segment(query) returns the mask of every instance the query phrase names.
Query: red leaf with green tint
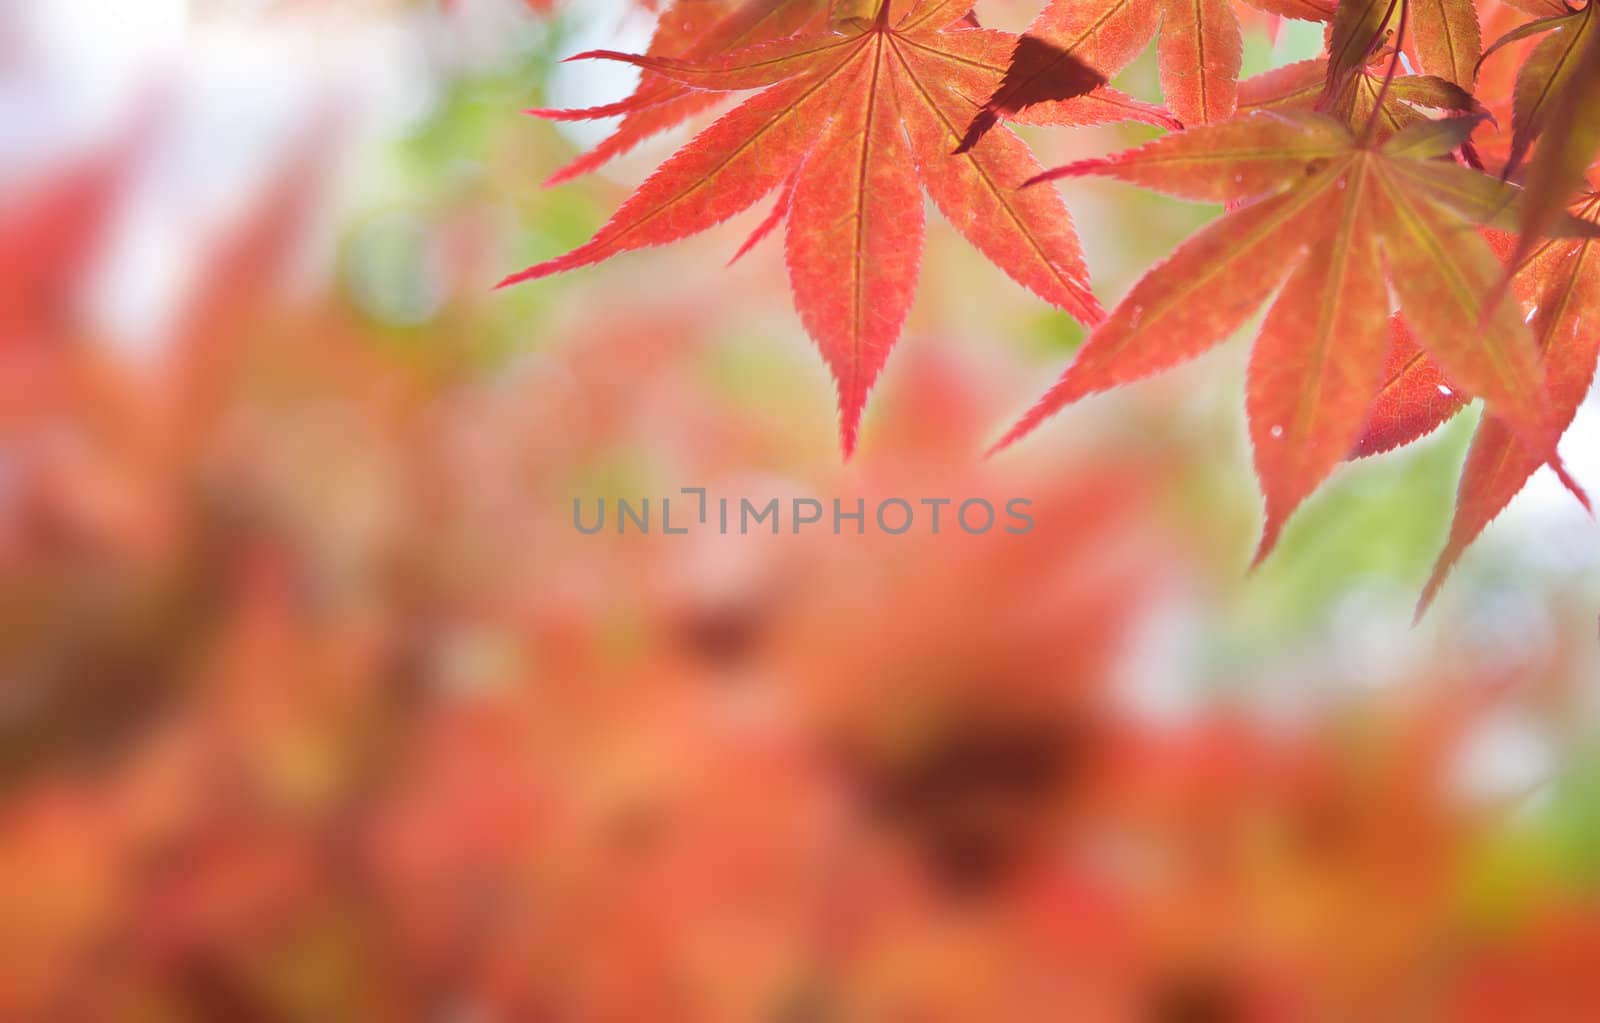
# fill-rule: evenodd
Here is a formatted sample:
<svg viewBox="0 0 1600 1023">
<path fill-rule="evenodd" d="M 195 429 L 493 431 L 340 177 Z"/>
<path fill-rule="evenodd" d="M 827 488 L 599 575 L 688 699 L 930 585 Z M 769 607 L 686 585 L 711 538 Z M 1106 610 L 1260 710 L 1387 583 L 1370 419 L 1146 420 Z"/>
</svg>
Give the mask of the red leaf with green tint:
<svg viewBox="0 0 1600 1023">
<path fill-rule="evenodd" d="M 1391 290 L 1422 348 L 1470 392 L 1484 398 L 1542 458 L 1554 458 L 1554 435 L 1538 355 L 1515 304 L 1506 300 L 1486 317 L 1481 306 L 1499 277 L 1501 266 L 1468 218 L 1514 205 L 1515 188 L 1443 159 L 1467 135 L 1472 121 L 1420 123 L 1380 144 L 1360 142 L 1343 124 L 1322 115 L 1261 113 L 1171 136 L 1117 156 L 1074 164 L 1044 177 L 1094 174 L 1118 178 L 1184 198 L 1242 204 L 1197 234 L 1139 281 L 1085 344 L 1058 384 L 1001 443 L 1009 443 L 1073 400 L 1174 366 L 1225 339 L 1284 283 L 1269 312 L 1249 375 L 1252 436 L 1269 514 L 1261 554 L 1268 552 L 1284 520 L 1356 444 L 1382 383 Z"/>
<path fill-rule="evenodd" d="M 1326 92 L 1331 99 L 1342 92 L 1348 78 L 1364 69 L 1384 41 L 1386 23 L 1399 9 L 1400 0 L 1341 0 L 1335 11 L 1328 35 Z"/>
<path fill-rule="evenodd" d="M 1518 75 L 1513 98 L 1512 164 L 1516 165 L 1544 130 L 1550 117 L 1566 100 L 1571 91 L 1582 88 L 1581 73 L 1589 42 L 1596 36 L 1594 6 L 1590 5 L 1575 13 L 1526 26 L 1548 32 L 1529 53 Z"/>
<path fill-rule="evenodd" d="M 1338 95 L 1324 99 L 1327 77 L 1327 60 L 1321 59 L 1302 61 L 1269 71 L 1239 83 L 1239 109 L 1241 113 L 1265 110 L 1320 109 L 1344 123 L 1358 128 L 1367 124 L 1380 100 L 1383 106 L 1373 126 L 1376 138 L 1380 141 L 1412 125 L 1432 119 L 1431 111 L 1459 115 L 1479 112 L 1481 108 L 1470 92 L 1444 79 L 1430 75 L 1397 75 L 1384 90 L 1383 81 L 1393 51 L 1380 51 L 1364 68 L 1346 77 Z"/>
<path fill-rule="evenodd" d="M 1404 44 L 1422 71 L 1470 89 L 1474 83 L 1476 67 L 1482 52 L 1482 38 L 1476 7 L 1473 0 L 1405 0 L 1411 7 L 1409 37 Z"/>
<path fill-rule="evenodd" d="M 1378 174 L 1379 239 L 1390 281 L 1410 329 L 1447 376 L 1500 412 L 1548 455 L 1553 453 L 1554 439 L 1539 361 L 1515 302 L 1500 300 L 1492 310 L 1483 310 L 1484 297 L 1493 293 L 1501 266 L 1476 232 L 1466 231 L 1460 214 L 1441 205 L 1429 190 L 1395 172 Z M 1435 165 L 1469 174 L 1473 172 L 1446 164 Z"/>
<path fill-rule="evenodd" d="M 1541 134 L 1538 150 L 1525 178 L 1529 199 L 1523 210 L 1520 224 L 1522 237 L 1513 265 L 1519 265 L 1528 252 L 1560 219 L 1566 205 L 1582 185 L 1585 172 L 1600 150 L 1600 56 L 1600 21 L 1594 0 L 1590 0 L 1580 16 L 1582 21 L 1556 31 L 1572 31 L 1573 37 L 1569 58 L 1564 57 L 1549 80 L 1536 114 L 1528 115 L 1528 134 Z M 1517 101 L 1520 108 L 1524 80 L 1547 40 L 1534 50 L 1519 77 Z M 1511 162 L 1514 166 L 1521 152 L 1519 132 L 1513 139 Z"/>
</svg>

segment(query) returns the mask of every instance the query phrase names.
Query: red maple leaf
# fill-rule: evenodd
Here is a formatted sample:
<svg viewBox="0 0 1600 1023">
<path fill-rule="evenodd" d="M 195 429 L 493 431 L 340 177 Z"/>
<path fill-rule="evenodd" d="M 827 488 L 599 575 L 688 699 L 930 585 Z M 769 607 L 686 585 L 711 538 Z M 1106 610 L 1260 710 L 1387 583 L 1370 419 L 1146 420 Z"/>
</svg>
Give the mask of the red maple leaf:
<svg viewBox="0 0 1600 1023">
<path fill-rule="evenodd" d="M 1383 107 L 1373 121 L 1375 139 L 1381 140 L 1409 126 L 1431 119 L 1425 111 L 1441 111 L 1452 114 L 1479 113 L 1481 107 L 1471 93 L 1447 80 L 1433 75 L 1396 75 L 1384 85 L 1393 51 L 1381 49 L 1365 66 L 1343 79 L 1338 94 L 1324 101 L 1329 62 L 1324 58 L 1295 62 L 1256 76 L 1239 83 L 1238 106 L 1240 113 L 1282 109 L 1321 109 L 1347 124 L 1360 125 L 1370 120 L 1381 101 Z"/>
<path fill-rule="evenodd" d="M 972 26 L 972 0 L 882 0 L 872 18 L 835 20 L 835 31 L 804 33 L 698 62 L 600 52 L 584 55 L 630 61 L 657 75 L 704 91 L 764 90 L 711 125 L 659 168 L 588 244 L 508 278 L 505 285 L 594 264 L 624 252 L 680 239 L 713 227 L 783 186 L 778 212 L 757 230 L 758 238 L 786 219 L 786 260 L 797 309 L 837 380 L 843 449 L 852 451 L 865 400 L 905 322 L 918 279 L 924 240 L 923 189 L 958 231 L 1017 282 L 1091 326 L 1104 315 L 1089 287 L 1080 245 L 1062 200 L 1046 190 L 1021 191 L 1019 185 L 1042 170 L 1024 143 L 1008 130 L 993 131 L 966 152 L 953 153 L 966 127 L 1005 74 L 1017 37 Z M 1167 124 L 1164 112 L 1100 85 L 1085 90 L 1076 80 L 1060 91 L 1069 96 L 1033 104 L 1017 118 L 1032 124 L 1097 124 L 1132 119 Z"/>
<path fill-rule="evenodd" d="M 1444 424 L 1468 403 L 1470 396 L 1447 380 L 1443 372 L 1417 343 L 1401 318 L 1396 316 L 1391 319 L 1391 343 L 1385 366 L 1382 385 L 1369 410 L 1366 428 L 1350 457 L 1356 458 L 1385 453 L 1420 439 Z"/>
<path fill-rule="evenodd" d="M 1550 33 L 1531 49 L 1517 77 L 1513 97 L 1513 129 L 1506 174 L 1515 173 L 1529 148 L 1539 139 L 1538 149 L 1524 179 L 1529 195 L 1521 220 L 1521 238 L 1511 263 L 1520 264 L 1560 218 L 1563 211 L 1582 186 L 1585 171 L 1600 151 L 1600 119 L 1594 112 L 1600 105 L 1600 22 L 1592 0 L 1581 9 L 1538 20 L 1512 32 L 1491 47 L 1490 54 L 1507 43 L 1546 31 Z"/>
<path fill-rule="evenodd" d="M 1575 10 L 1563 8 L 1557 14 L 1541 17 L 1517 28 L 1497 40 L 1483 56 L 1484 61 L 1511 43 L 1544 35 L 1529 51 L 1518 72 L 1512 97 L 1512 136 L 1509 163 L 1515 168 L 1554 115 L 1558 116 L 1563 105 L 1575 101 L 1574 93 L 1582 92 L 1585 52 L 1600 31 L 1596 26 L 1593 4 Z"/>
<path fill-rule="evenodd" d="M 1337 5 L 1327 36 L 1330 84 L 1360 68 L 1368 56 L 1383 46 L 1391 33 L 1404 36 L 1402 46 L 1414 67 L 1465 88 L 1472 88 L 1482 49 L 1480 28 L 1474 0 L 1348 0 Z"/>
<path fill-rule="evenodd" d="M 1516 293 L 1532 311 L 1529 322 L 1544 362 L 1553 418 L 1557 429 L 1563 431 L 1570 425 L 1592 384 L 1600 351 L 1600 238 L 1560 238 L 1543 241 L 1518 263 L 1512 281 Z M 1482 420 L 1472 442 L 1458 490 L 1457 507 L 1449 538 L 1424 592 L 1420 608 L 1426 610 L 1460 556 L 1521 489 L 1546 459 L 1530 452 L 1507 422 L 1491 411 Z M 1574 209 L 1575 215 L 1600 225 L 1600 191 L 1587 195 Z M 1572 480 L 1563 474 L 1563 481 L 1586 506 L 1587 498 Z"/>
<path fill-rule="evenodd" d="M 131 175 L 131 161 L 148 142 L 154 120 L 153 111 L 136 116 L 112 143 L 39 181 L 28 181 L 0 204 L 0 364 L 23 348 L 58 340 L 65 331 L 73 310 L 74 294 L 95 251 L 106 235 L 113 212 Z"/>
<path fill-rule="evenodd" d="M 647 53 L 658 58 L 707 59 L 750 46 L 826 27 L 827 0 L 681 0 L 663 12 Z M 648 138 L 679 125 L 720 102 L 721 97 L 646 70 L 633 94 L 619 103 L 578 110 L 534 109 L 529 113 L 557 120 L 586 120 L 619 114 L 622 120 L 606 139 L 550 176 L 547 185 L 560 184 L 593 171 Z"/>
<path fill-rule="evenodd" d="M 1480 25 L 1474 0 L 1405 0 L 1411 7 L 1409 23 L 1411 32 L 1404 49 L 1415 65 L 1425 72 L 1466 88 L 1473 87 L 1476 69 L 1482 50 Z"/>
<path fill-rule="evenodd" d="M 1555 429 L 1536 348 L 1514 301 L 1482 309 L 1501 272 L 1499 261 L 1469 224 L 1503 214 L 1515 198 L 1515 188 L 1443 158 L 1464 142 L 1474 118 L 1418 123 L 1380 143 L 1358 137 L 1340 122 L 1316 114 L 1260 113 L 1184 132 L 1109 158 L 1079 162 L 1044 176 L 1107 175 L 1190 199 L 1244 204 L 1197 234 L 1142 279 L 1092 336 L 1056 386 L 1001 443 L 1008 443 L 1077 398 L 1146 376 L 1198 355 L 1241 326 L 1256 308 L 1277 292 L 1254 349 L 1249 371 L 1248 409 L 1256 466 L 1267 501 L 1267 521 L 1257 560 L 1271 550 L 1285 520 L 1356 444 L 1379 389 L 1390 338 L 1391 288 L 1420 346 L 1471 393 L 1483 397 L 1542 461 L 1554 458 Z"/>
</svg>

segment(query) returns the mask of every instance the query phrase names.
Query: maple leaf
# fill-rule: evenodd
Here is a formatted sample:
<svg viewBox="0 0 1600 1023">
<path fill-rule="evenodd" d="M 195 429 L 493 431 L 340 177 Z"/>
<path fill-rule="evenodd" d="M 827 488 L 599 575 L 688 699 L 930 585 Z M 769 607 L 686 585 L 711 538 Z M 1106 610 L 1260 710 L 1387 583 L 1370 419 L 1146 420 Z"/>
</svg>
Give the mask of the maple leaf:
<svg viewBox="0 0 1600 1023">
<path fill-rule="evenodd" d="M 1535 134 L 1541 138 L 1539 148 L 1524 180 L 1530 199 L 1525 205 L 1520 226 L 1522 237 L 1513 264 L 1519 266 L 1534 244 L 1558 221 L 1569 200 L 1582 184 L 1584 171 L 1600 151 L 1600 118 L 1594 115 L 1600 107 L 1600 18 L 1596 18 L 1594 0 L 1590 1 L 1581 12 L 1559 26 L 1531 52 L 1518 78 L 1513 112 L 1523 111 L 1524 136 L 1514 130 L 1509 170 L 1514 168 Z M 1530 69 L 1547 77 L 1530 80 L 1529 99 L 1524 100 L 1524 81 L 1529 79 Z"/>
<path fill-rule="evenodd" d="M 1537 351 L 1515 303 L 1505 299 L 1485 314 L 1482 301 L 1500 275 L 1500 264 L 1468 222 L 1501 214 L 1514 197 L 1515 187 L 1441 158 L 1465 141 L 1475 118 L 1415 124 L 1381 143 L 1361 139 L 1333 118 L 1309 113 L 1259 113 L 1173 135 L 1109 158 L 1082 161 L 1048 173 L 1039 180 L 1093 174 L 1109 176 L 1191 200 L 1245 203 L 1185 242 L 1173 255 L 1146 275 L 1091 336 L 1059 382 L 1000 442 L 1007 445 L 1070 402 L 1184 362 L 1222 341 L 1277 290 L 1251 357 L 1247 404 L 1256 466 L 1267 503 L 1267 520 L 1257 560 L 1270 552 L 1287 518 L 1356 445 L 1378 390 L 1390 340 L 1391 287 L 1418 342 L 1452 379 L 1480 397 L 1544 458 L 1554 458 L 1554 435 Z"/>
<path fill-rule="evenodd" d="M 1464 88 L 1471 88 L 1482 51 L 1481 29 L 1474 0 L 1402 0 L 1411 6 L 1410 20 L 1411 35 L 1405 42 L 1405 52 L 1423 72 L 1442 78 Z"/>
<path fill-rule="evenodd" d="M 1350 457 L 1361 458 L 1388 452 L 1425 437 L 1451 419 L 1471 401 L 1472 396 L 1453 384 L 1414 339 L 1401 318 L 1396 316 L 1392 323 L 1392 344 L 1386 369 L 1384 385 L 1373 405 L 1365 432 Z M 1517 236 L 1499 230 L 1485 229 L 1480 233 L 1498 259 L 1507 264 L 1514 259 L 1518 243 Z"/>
<path fill-rule="evenodd" d="M 1500 40 L 1497 44 L 1488 48 L 1480 58 L 1472 91 L 1491 116 L 1480 128 L 1474 143 L 1478 150 L 1494 157 L 1496 169 L 1504 166 L 1503 152 L 1509 145 L 1513 95 L 1517 72 L 1536 39 L 1532 36 L 1523 40 L 1503 38 L 1514 33 L 1525 19 L 1521 11 L 1498 0 L 1486 10 L 1481 25 L 1486 38 Z M 1538 0 L 1552 4 L 1556 12 L 1567 14 L 1566 6 L 1559 0 Z"/>
<path fill-rule="evenodd" d="M 1337 92 L 1345 77 L 1359 72 L 1373 53 L 1381 49 L 1391 33 L 1404 37 L 1399 43 L 1415 68 L 1468 90 L 1473 86 L 1482 54 L 1481 30 L 1474 0 L 1348 0 L 1336 7 L 1327 36 L 1329 93 Z"/>
<path fill-rule="evenodd" d="M 1545 366 L 1554 423 L 1558 432 L 1567 429 L 1591 387 L 1600 350 L 1600 240 L 1593 238 L 1563 238 L 1543 241 L 1516 267 L 1512 282 L 1521 299 L 1533 309 L 1530 324 Z M 1419 614 L 1429 606 L 1462 554 L 1521 489 L 1546 459 L 1532 452 L 1500 416 L 1486 413 L 1473 439 L 1458 490 L 1457 506 L 1447 543 L 1436 564 L 1419 605 Z M 1600 225 L 1600 191 L 1583 198 L 1573 212 L 1584 220 Z M 1568 476 L 1562 480 L 1587 507 L 1587 497 Z"/>
<path fill-rule="evenodd" d="M 1337 7 L 1328 30 L 1328 95 L 1340 94 L 1350 75 L 1358 74 L 1389 41 L 1394 34 L 1414 68 L 1465 90 L 1472 88 L 1483 51 L 1483 39 L 1474 0 L 1348 0 Z"/>
<path fill-rule="evenodd" d="M 1125 68 L 1156 36 L 1162 88 L 1167 106 L 1180 122 L 1193 125 L 1222 120 L 1235 113 L 1238 75 L 1242 62 L 1242 42 L 1238 16 L 1231 0 L 1053 0 L 1028 28 L 1023 40 L 1032 40 L 1059 55 L 1055 61 L 1039 60 L 1037 47 L 1031 52 L 1019 47 L 1016 56 L 1017 69 L 990 96 L 983 110 L 988 122 L 1008 117 L 1030 105 L 1043 80 L 1060 73 L 1069 60 L 1109 79 Z M 1324 22 L 1334 15 L 1332 0 L 1251 0 L 1252 6 L 1271 15 Z"/>
<path fill-rule="evenodd" d="M 871 22 L 842 21 L 839 31 L 802 34 L 697 63 L 599 51 L 584 56 L 627 61 L 700 90 L 763 90 L 708 127 L 660 167 L 589 241 L 577 250 L 515 274 L 502 284 L 536 279 L 698 233 L 744 210 L 784 185 L 779 211 L 756 231 L 759 237 L 786 219 L 786 260 L 797 310 L 836 378 L 843 448 L 852 451 L 865 399 L 908 315 L 919 273 L 924 237 L 922 189 L 967 240 L 1024 287 L 1090 325 L 1104 315 L 1090 289 L 1080 246 L 1061 198 L 1046 190 L 1022 191 L 1018 186 L 1042 169 L 1022 141 L 1008 130 L 996 130 L 964 154 L 951 153 L 982 101 L 1004 75 L 1016 36 L 970 26 L 971 0 L 932 0 L 896 4 L 884 0 Z M 1033 124 L 1095 124 L 1132 119 L 1163 123 L 1163 111 L 1101 86 L 1084 95 L 1034 105 L 1020 119 Z"/>
<path fill-rule="evenodd" d="M 736 3 L 719 0 L 679 0 L 663 12 L 647 52 L 651 57 L 702 59 L 823 27 L 829 7 L 827 0 L 742 0 Z M 646 70 L 634 91 L 626 100 L 603 106 L 573 110 L 538 108 L 527 113 L 554 120 L 585 120 L 618 115 L 622 119 L 613 132 L 593 148 L 552 174 L 545 184 L 553 186 L 587 174 L 653 136 L 677 126 L 721 101 L 717 93 L 702 91 Z"/>
<path fill-rule="evenodd" d="M 1380 51 L 1362 68 L 1342 80 L 1339 94 L 1324 99 L 1329 67 L 1326 58 L 1295 62 L 1240 82 L 1237 108 L 1242 114 L 1259 110 L 1318 109 L 1351 126 L 1364 126 L 1381 103 L 1381 111 L 1372 127 L 1379 141 L 1411 125 L 1432 119 L 1425 111 L 1434 110 L 1456 115 L 1477 113 L 1482 109 L 1470 92 L 1445 79 L 1430 75 L 1397 75 L 1384 88 L 1385 70 L 1392 56 L 1392 51 Z"/>
<path fill-rule="evenodd" d="M 1513 93 L 1513 129 L 1509 166 L 1516 167 L 1542 132 L 1553 112 L 1558 110 L 1571 90 L 1579 86 L 1585 51 L 1591 39 L 1600 33 L 1594 29 L 1593 4 L 1579 10 L 1562 9 L 1559 13 L 1541 17 L 1517 28 L 1498 39 L 1483 56 L 1483 62 L 1511 43 L 1547 33 L 1528 53 L 1518 73 Z"/>
<path fill-rule="evenodd" d="M 1383 374 L 1383 382 L 1371 405 L 1363 434 L 1351 453 L 1350 458 L 1362 458 L 1391 451 L 1424 437 L 1448 421 L 1468 403 L 1470 396 L 1450 382 L 1439 367 L 1416 342 L 1400 316 L 1391 318 L 1391 343 Z"/>
<path fill-rule="evenodd" d="M 53 170 L 40 180 L 19 183 L 0 205 L 0 363 L 26 346 L 50 343 L 69 329 L 75 289 L 81 285 L 86 266 L 107 236 L 112 215 L 132 176 L 132 166 L 150 143 L 168 101 L 164 94 L 150 93 L 135 110 L 127 125 L 103 146 Z"/>
</svg>

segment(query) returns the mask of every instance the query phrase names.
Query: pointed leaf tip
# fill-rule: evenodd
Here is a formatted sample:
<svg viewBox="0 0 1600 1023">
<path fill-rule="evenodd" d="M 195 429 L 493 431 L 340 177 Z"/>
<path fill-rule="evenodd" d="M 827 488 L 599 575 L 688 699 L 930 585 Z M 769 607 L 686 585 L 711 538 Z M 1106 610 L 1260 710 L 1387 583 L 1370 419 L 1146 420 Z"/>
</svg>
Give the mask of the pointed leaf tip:
<svg viewBox="0 0 1600 1023">
<path fill-rule="evenodd" d="M 1081 177 L 1096 174 L 1106 170 L 1111 166 L 1111 160 L 1104 158 L 1092 158 L 1074 162 L 1044 171 L 1024 181 L 1021 187 L 1027 188 L 1070 177 Z"/>
<path fill-rule="evenodd" d="M 1016 39 L 1002 80 L 968 126 L 957 153 L 968 151 L 1004 118 L 1042 104 L 1067 102 L 1090 95 L 1108 84 L 1107 76 L 1087 64 L 1072 52 L 1036 35 L 1025 34 Z"/>
<path fill-rule="evenodd" d="M 999 115 L 988 108 L 984 108 L 976 115 L 958 145 L 953 151 L 952 155 L 962 155 L 970 151 L 999 121 Z M 1036 183 L 1031 180 L 1024 185 Z"/>
<path fill-rule="evenodd" d="M 985 452 L 985 458 L 992 458 L 1015 444 L 1030 434 L 1055 413 L 1056 409 L 1050 406 L 1048 396 L 1032 407 L 996 441 Z"/>
<path fill-rule="evenodd" d="M 1573 496 L 1592 518 L 1594 514 L 1594 510 L 1587 492 L 1570 473 L 1561 459 L 1557 458 L 1550 465 L 1563 485 Z"/>
<path fill-rule="evenodd" d="M 539 275 L 536 273 L 537 267 L 531 267 L 522 271 L 506 276 L 494 285 L 493 290 L 501 290 L 532 280 L 538 279 Z"/>
<path fill-rule="evenodd" d="M 1431 578 L 1421 594 L 1414 612 L 1412 622 L 1412 628 L 1419 628 L 1436 601 L 1444 580 L 1440 578 L 1436 580 Z"/>
<path fill-rule="evenodd" d="M 791 205 L 798 174 L 794 174 L 781 188 L 777 202 L 767 216 L 751 233 L 726 265 L 730 267 L 737 263 L 777 228 L 787 216 Z"/>
<path fill-rule="evenodd" d="M 613 103 L 584 108 L 529 108 L 521 111 L 526 115 L 548 120 L 564 122 L 573 122 L 595 120 L 627 115 L 637 109 L 637 101 L 630 97 Z"/>
<path fill-rule="evenodd" d="M 1256 573 L 1275 550 L 1281 537 L 1281 525 L 1270 521 L 1264 525 L 1262 534 L 1258 542 L 1257 547 L 1247 570 L 1247 575 Z"/>
</svg>

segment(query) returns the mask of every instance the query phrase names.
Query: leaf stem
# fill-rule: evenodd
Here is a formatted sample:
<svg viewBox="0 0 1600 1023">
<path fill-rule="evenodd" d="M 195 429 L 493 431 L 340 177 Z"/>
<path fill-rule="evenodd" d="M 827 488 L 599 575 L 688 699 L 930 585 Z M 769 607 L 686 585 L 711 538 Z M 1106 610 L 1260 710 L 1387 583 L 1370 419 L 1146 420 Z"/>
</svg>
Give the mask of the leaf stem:
<svg viewBox="0 0 1600 1023">
<path fill-rule="evenodd" d="M 1375 99 L 1373 108 L 1361 132 L 1360 143 L 1367 146 L 1372 138 L 1388 92 L 1395 76 L 1402 55 L 1404 38 L 1408 26 L 1409 6 L 1408 0 L 1398 0 L 1399 8 L 1399 17 L 1392 56 L 1379 91 Z"/>
</svg>

